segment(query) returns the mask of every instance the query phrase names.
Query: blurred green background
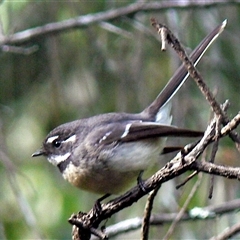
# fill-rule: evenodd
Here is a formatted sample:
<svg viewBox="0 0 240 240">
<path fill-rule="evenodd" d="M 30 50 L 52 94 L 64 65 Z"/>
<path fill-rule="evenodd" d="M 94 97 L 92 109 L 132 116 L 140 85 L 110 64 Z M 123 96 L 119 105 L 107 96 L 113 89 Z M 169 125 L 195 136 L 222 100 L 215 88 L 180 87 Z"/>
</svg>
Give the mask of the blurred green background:
<svg viewBox="0 0 240 240">
<path fill-rule="evenodd" d="M 67 220 L 73 212 L 88 211 L 99 196 L 78 190 L 62 179 L 60 172 L 43 158 L 32 159 L 31 154 L 38 148 L 48 132 L 61 123 L 106 112 L 115 111 L 138 112 L 148 105 L 157 95 L 180 64 L 178 57 L 169 47 L 166 53 L 161 52 L 157 34 L 150 24 L 150 18 L 155 17 L 159 22 L 164 23 L 176 34 L 189 52 L 214 28 L 224 20 L 229 19 L 226 30 L 208 51 L 199 66 L 202 75 L 221 103 L 229 98 L 231 104 L 228 116 L 234 116 L 240 109 L 239 99 L 240 85 L 240 5 L 228 4 L 209 7 L 178 8 L 152 12 L 140 12 L 134 15 L 115 19 L 110 23 L 121 29 L 119 33 L 113 33 L 102 24 L 95 24 L 83 29 L 75 29 L 56 35 L 43 36 L 17 46 L 26 48 L 36 46 L 38 50 L 28 55 L 1 51 L 0 56 L 0 154 L 0 239 L 71 239 L 71 227 Z M 81 1 L 77 2 L 47 1 L 3 1 L 0 6 L 0 14 L 2 34 L 7 35 L 46 24 L 91 13 L 95 13 L 129 5 L 132 1 L 107 1 Z M 193 81 L 188 81 L 174 98 L 173 107 L 174 125 L 199 130 L 205 130 L 211 115 L 210 108 Z M 215 177 L 214 197 L 210 201 L 207 197 L 209 186 L 209 176 L 204 174 L 202 183 L 189 207 L 200 206 L 219 203 L 240 197 L 239 182 Z M 203 239 L 218 233 L 239 219 L 239 213 L 203 222 L 180 223 L 172 238 L 185 238 Z M 194 179 L 178 191 L 174 187 L 188 175 L 184 175 L 163 185 L 158 195 L 155 205 L 155 212 L 175 212 L 182 206 L 194 183 Z M 239 155 L 234 148 L 234 144 L 228 139 L 222 141 L 217 157 L 217 163 L 239 167 Z M 130 217 L 142 216 L 144 199 L 110 219 L 106 224 L 107 226 Z M 152 227 L 151 238 L 163 236 L 169 226 L 165 225 L 160 227 Z M 119 239 L 139 239 L 139 230 L 130 235 L 121 235 Z M 173 139 L 173 144 L 185 144 L 187 140 Z M 170 159 L 165 157 L 160 166 Z"/>
</svg>

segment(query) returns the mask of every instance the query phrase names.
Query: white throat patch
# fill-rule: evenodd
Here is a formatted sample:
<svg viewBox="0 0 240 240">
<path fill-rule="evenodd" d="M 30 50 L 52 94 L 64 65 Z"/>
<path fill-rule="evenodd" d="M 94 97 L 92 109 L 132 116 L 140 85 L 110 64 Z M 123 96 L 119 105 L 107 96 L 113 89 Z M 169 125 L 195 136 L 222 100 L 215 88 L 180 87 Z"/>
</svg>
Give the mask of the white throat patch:
<svg viewBox="0 0 240 240">
<path fill-rule="evenodd" d="M 63 155 L 54 155 L 50 156 L 47 158 L 49 162 L 56 166 L 62 162 L 63 162 L 68 159 L 68 157 L 72 154 L 69 152 Z"/>
</svg>

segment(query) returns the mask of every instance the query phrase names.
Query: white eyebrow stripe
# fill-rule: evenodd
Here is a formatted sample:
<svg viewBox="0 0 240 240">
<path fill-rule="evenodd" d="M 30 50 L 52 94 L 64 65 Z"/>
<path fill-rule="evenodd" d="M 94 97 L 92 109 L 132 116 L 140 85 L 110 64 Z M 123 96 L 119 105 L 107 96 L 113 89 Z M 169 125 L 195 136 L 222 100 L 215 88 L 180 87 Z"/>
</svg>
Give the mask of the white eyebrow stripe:
<svg viewBox="0 0 240 240">
<path fill-rule="evenodd" d="M 53 136 L 48 138 L 47 141 L 47 143 L 52 143 L 55 139 L 59 138 L 59 135 L 55 136 Z"/>
<path fill-rule="evenodd" d="M 125 130 L 123 134 L 122 133 L 121 138 L 123 138 L 128 135 L 130 127 L 131 127 L 132 123 L 128 123 L 125 128 Z"/>
<path fill-rule="evenodd" d="M 65 140 L 64 142 L 75 142 L 76 140 L 76 135 L 72 135 L 72 136 Z"/>
</svg>

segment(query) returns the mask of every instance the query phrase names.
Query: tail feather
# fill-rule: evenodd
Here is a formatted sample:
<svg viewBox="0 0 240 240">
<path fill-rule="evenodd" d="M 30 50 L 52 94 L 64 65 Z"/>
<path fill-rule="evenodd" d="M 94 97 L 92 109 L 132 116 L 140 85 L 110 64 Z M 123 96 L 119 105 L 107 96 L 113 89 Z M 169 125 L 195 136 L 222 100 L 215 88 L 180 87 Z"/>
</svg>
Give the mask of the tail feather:
<svg viewBox="0 0 240 240">
<path fill-rule="evenodd" d="M 173 76 L 169 81 L 167 84 L 150 106 L 147 107 L 142 113 L 152 118 L 156 118 L 158 114 L 159 110 L 165 106 L 168 103 L 183 84 L 185 82 L 189 75 L 184 65 L 182 64 L 177 70 Z M 214 41 L 221 33 L 224 29 L 227 23 L 227 20 L 224 20 L 221 24 L 214 29 L 211 33 L 206 36 L 190 55 L 190 58 L 194 64 L 195 66 L 199 62 L 203 55 L 209 47 Z"/>
</svg>

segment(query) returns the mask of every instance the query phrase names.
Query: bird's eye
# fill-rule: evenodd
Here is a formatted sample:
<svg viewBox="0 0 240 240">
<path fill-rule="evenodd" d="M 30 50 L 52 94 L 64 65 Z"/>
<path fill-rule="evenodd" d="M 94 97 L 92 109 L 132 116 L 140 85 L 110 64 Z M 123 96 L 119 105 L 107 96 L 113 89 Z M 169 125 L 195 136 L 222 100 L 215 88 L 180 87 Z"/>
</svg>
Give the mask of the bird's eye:
<svg viewBox="0 0 240 240">
<path fill-rule="evenodd" d="M 54 140 L 52 143 L 52 144 L 55 148 L 59 148 L 61 145 L 61 141 L 58 140 Z"/>
</svg>

